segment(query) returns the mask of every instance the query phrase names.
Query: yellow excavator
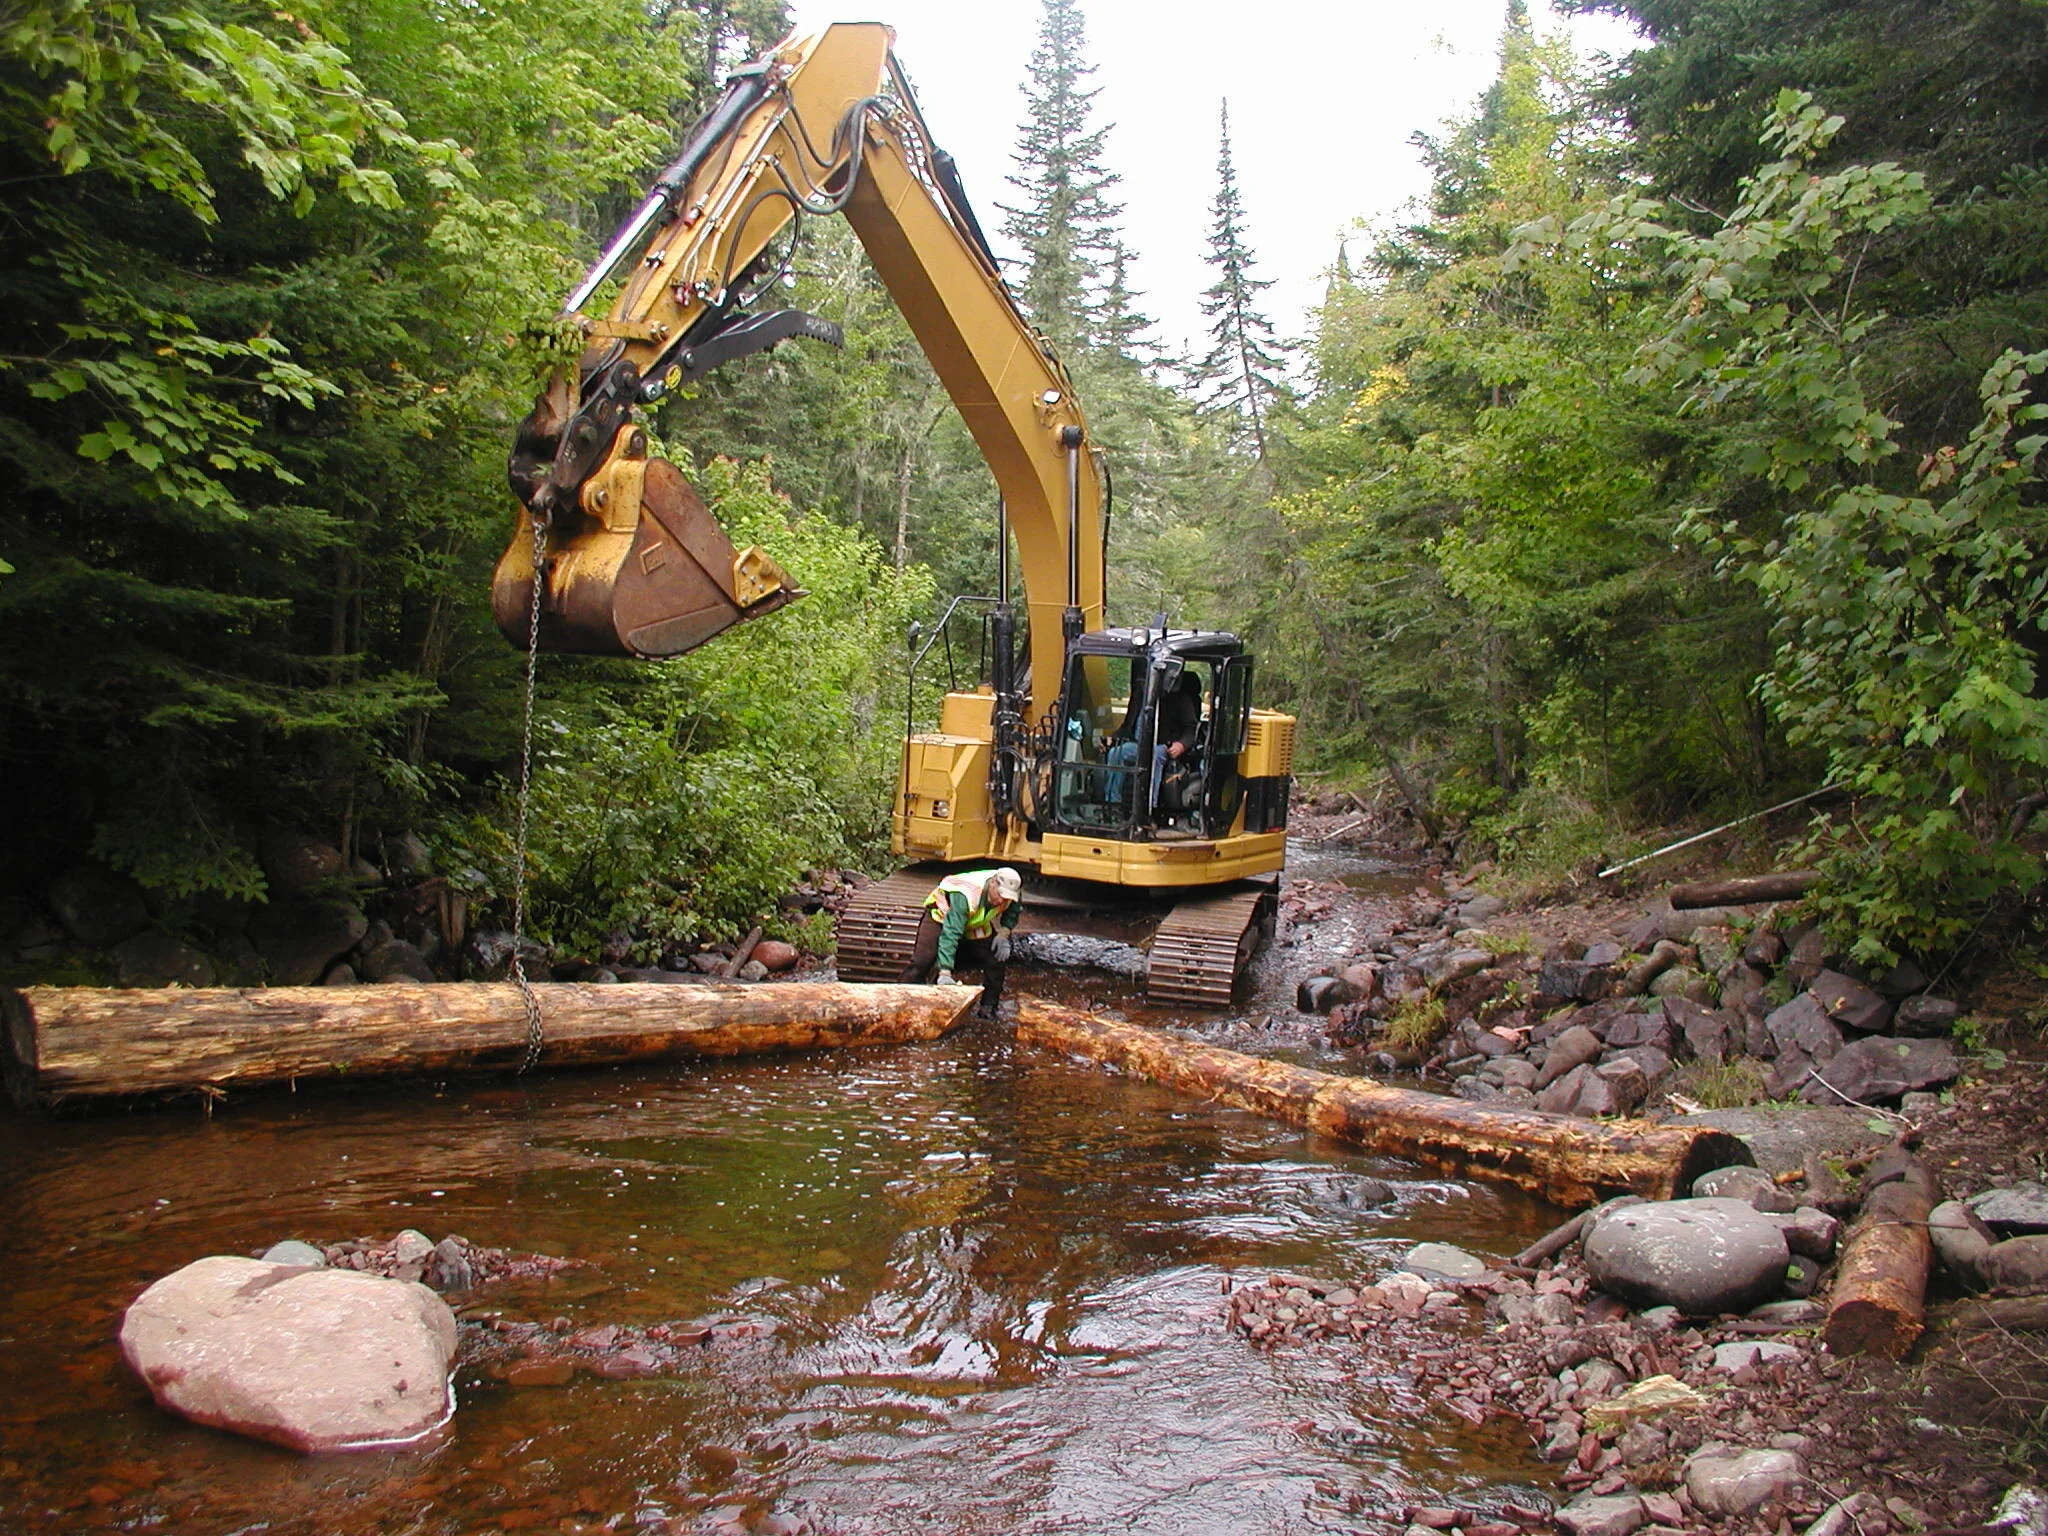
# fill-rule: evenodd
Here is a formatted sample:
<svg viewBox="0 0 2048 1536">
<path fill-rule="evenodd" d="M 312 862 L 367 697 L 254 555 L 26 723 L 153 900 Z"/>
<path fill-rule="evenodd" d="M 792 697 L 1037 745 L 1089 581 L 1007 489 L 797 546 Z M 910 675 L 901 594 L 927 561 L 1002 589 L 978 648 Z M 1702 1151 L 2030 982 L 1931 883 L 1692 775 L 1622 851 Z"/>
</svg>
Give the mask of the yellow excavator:
<svg viewBox="0 0 2048 1536">
<path fill-rule="evenodd" d="M 509 476 L 524 509 L 494 577 L 494 616 L 509 640 L 547 650 L 671 657 L 804 595 L 760 548 L 736 549 L 676 466 L 651 454 L 635 412 L 719 365 L 799 336 L 838 343 L 838 328 L 813 316 L 762 304 L 781 274 L 770 245 L 795 218 L 841 214 L 849 222 L 987 460 L 998 487 L 998 593 L 953 601 L 981 618 L 987 679 L 944 694 L 936 731 L 906 731 L 891 846 L 913 866 L 860 892 L 837 926 L 841 978 L 892 981 L 906 963 L 924 897 L 951 866 L 1000 860 L 1031 872 L 1027 927 L 1111 935 L 1146 948 L 1148 994 L 1169 1001 L 1224 1005 L 1273 918 L 1283 862 L 1295 719 L 1251 706 L 1252 659 L 1230 633 L 1104 624 L 1107 471 L 1062 362 L 1016 306 L 947 155 L 936 147 L 880 23 L 847 23 L 792 37 L 739 71 L 564 305 L 589 340 L 574 377 L 557 377 L 517 432 Z M 614 279 L 623 279 L 604 319 L 583 312 Z M 1026 601 L 1011 602 L 1011 542 Z"/>
</svg>

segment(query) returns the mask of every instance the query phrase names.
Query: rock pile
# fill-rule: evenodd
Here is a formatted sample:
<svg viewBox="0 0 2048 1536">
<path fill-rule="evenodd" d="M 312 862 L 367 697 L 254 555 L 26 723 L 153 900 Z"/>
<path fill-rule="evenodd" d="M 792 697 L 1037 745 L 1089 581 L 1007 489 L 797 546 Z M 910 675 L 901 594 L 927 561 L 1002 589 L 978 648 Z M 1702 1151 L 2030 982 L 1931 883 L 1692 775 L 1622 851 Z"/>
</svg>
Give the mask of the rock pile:
<svg viewBox="0 0 2048 1536">
<path fill-rule="evenodd" d="M 1441 1000 L 1454 1023 L 1422 1066 L 1448 1077 L 1459 1096 L 1587 1117 L 1646 1113 L 1681 1065 L 1717 1068 L 1745 1059 L 1757 1063 L 1768 1095 L 1827 1105 L 1888 1105 L 1954 1080 L 1961 1064 L 1945 1035 L 1960 1011 L 1954 1001 L 1928 994 L 1926 978 L 1910 965 L 1868 979 L 1828 952 L 1822 932 L 1805 923 L 1781 926 L 1777 908 L 1652 912 L 1621 937 L 1562 942 L 1537 955 L 1483 926 L 1501 914 L 1498 898 L 1454 890 L 1449 900 L 1410 909 L 1410 923 L 1334 971 L 1301 983 L 1297 1006 L 1329 1015 L 1329 1033 L 1341 1043 L 1379 1045 L 1369 1064 L 1382 1072 L 1416 1064 L 1382 1033 L 1385 1023 L 1429 1000 Z"/>
<path fill-rule="evenodd" d="M 1522 1423 L 1542 1458 L 1558 1468 L 1555 1507 L 1509 1502 L 1494 1493 L 1435 1505 L 1377 1508 L 1361 1493 L 1353 1510 L 1375 1530 L 1496 1536 L 1557 1529 L 1580 1536 L 1791 1530 L 1888 1536 L 1967 1522 L 1966 1501 L 1993 1495 L 1991 1485 L 1950 1488 L 1921 1463 L 1920 1446 L 1894 1444 L 1861 1405 L 1819 1389 L 1856 1367 L 1822 1352 L 1814 1332 L 1823 1310 L 1814 1300 L 1782 1299 L 1695 1319 L 1664 1303 L 1636 1312 L 1596 1281 L 1595 1268 L 1568 1249 L 1544 1269 L 1519 1271 L 1494 1263 L 1463 1279 L 1421 1274 L 1412 1251 L 1399 1267 L 1370 1281 L 1336 1281 L 1280 1272 L 1238 1284 L 1227 1301 L 1228 1325 L 1259 1346 L 1348 1350 L 1370 1338 L 1370 1360 L 1393 1363 L 1387 1389 L 1475 1427 L 1505 1416 Z M 1604 1211 L 1608 1223 L 1632 1216 L 1661 1208 L 1637 1204 Z M 1739 1202 L 1722 1196 L 1667 1204 L 1734 1209 Z"/>
<path fill-rule="evenodd" d="M 330 1267 L 423 1284 L 437 1292 L 464 1292 L 496 1281 L 544 1279 L 581 1266 L 579 1261 L 543 1254 L 518 1252 L 479 1245 L 453 1233 L 437 1242 L 415 1229 L 405 1229 L 388 1239 L 366 1237 L 317 1245 L 298 1240 L 282 1241 L 261 1255 L 265 1261 Z"/>
<path fill-rule="evenodd" d="M 80 864 L 51 883 L 37 908 L 9 902 L 0 913 L 0 959 L 57 983 L 107 982 L 126 987 L 306 986 L 501 979 L 513 952 L 510 933 L 471 926 L 468 899 L 446 876 L 434 873 L 428 850 L 410 833 L 388 839 L 381 868 L 308 835 L 274 832 L 264 840 L 262 863 L 268 900 L 253 902 L 211 896 L 166 904 L 124 875 L 95 864 Z M 558 956 L 530 941 L 521 952 L 529 975 L 570 981 L 677 980 L 724 973 L 736 945 L 712 945 L 666 953 L 659 967 L 633 968 L 631 937 L 619 934 L 593 959 Z M 793 946 L 763 938 L 738 967 L 737 979 L 758 980 L 796 968 L 802 957 Z M 830 871 L 811 877 L 791 910 L 807 911 L 839 905 L 863 877 Z"/>
</svg>

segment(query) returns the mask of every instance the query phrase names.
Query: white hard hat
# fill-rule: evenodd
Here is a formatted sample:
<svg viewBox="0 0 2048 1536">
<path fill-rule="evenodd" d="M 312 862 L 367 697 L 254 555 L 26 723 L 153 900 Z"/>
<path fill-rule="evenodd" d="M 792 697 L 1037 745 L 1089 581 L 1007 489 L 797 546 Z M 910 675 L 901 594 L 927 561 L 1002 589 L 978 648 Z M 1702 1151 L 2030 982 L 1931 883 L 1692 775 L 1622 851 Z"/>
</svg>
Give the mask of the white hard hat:
<svg viewBox="0 0 2048 1536">
<path fill-rule="evenodd" d="M 1017 901 L 1021 896 L 1022 882 L 1017 870 L 1007 867 L 1002 867 L 993 871 L 989 883 L 989 890 L 995 896 L 1007 901 Z"/>
</svg>

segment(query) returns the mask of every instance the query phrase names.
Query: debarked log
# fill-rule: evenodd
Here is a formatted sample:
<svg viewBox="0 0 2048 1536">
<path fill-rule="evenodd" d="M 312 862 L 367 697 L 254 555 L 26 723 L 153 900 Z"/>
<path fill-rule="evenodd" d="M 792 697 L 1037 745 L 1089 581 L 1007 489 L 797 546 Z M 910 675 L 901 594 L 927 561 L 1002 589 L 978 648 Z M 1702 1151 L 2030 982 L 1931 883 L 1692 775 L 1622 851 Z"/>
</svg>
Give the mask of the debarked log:
<svg viewBox="0 0 2048 1536">
<path fill-rule="evenodd" d="M 1927 1221 L 1939 1193 L 1930 1174 L 1915 1166 L 1908 1176 L 1894 1178 L 1871 1189 L 1842 1244 L 1821 1337 L 1831 1353 L 1839 1355 L 1875 1353 L 1896 1359 L 1908 1352 L 1923 1330 L 1926 1288 L 1933 1257 Z"/>
<path fill-rule="evenodd" d="M 529 1019 L 520 989 L 511 983 L 226 989 L 34 988 L 0 991 L 10 1091 L 18 1102 L 56 1103 L 94 1097 L 151 1095 L 347 1076 L 497 1072 L 519 1068 L 528 1049 Z M 705 981 L 673 984 L 535 984 L 543 1034 L 538 1067 L 589 1066 L 927 1040 L 953 1029 L 979 995 L 979 988 L 794 982 L 762 985 Z"/>
<path fill-rule="evenodd" d="M 1204 1098 L 1292 1122 L 1364 1150 L 1417 1161 L 1455 1174 L 1505 1182 L 1563 1206 L 1586 1206 L 1623 1193 L 1657 1201 L 1684 1195 L 1695 1177 L 1716 1167 L 1753 1162 L 1746 1145 L 1728 1133 L 1701 1127 L 1660 1126 L 1640 1121 L 1604 1122 L 1489 1105 L 1307 1069 L 1200 1044 L 1147 1028 L 1103 1020 L 1057 1005 L 1028 1001 L 1020 1013 L 1019 1040 L 1121 1067 Z"/>
</svg>

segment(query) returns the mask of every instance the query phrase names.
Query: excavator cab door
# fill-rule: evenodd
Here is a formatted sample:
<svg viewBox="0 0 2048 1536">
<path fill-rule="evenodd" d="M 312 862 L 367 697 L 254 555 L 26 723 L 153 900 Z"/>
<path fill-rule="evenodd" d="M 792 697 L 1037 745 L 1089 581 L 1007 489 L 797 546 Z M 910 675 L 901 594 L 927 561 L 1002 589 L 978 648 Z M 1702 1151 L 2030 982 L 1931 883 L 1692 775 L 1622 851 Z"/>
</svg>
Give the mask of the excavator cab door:
<svg viewBox="0 0 2048 1536">
<path fill-rule="evenodd" d="M 1203 820 L 1211 836 L 1224 836 L 1236 818 L 1244 796 L 1244 785 L 1237 763 L 1247 741 L 1251 706 L 1252 658 L 1240 655 L 1227 658 L 1218 666 L 1207 726 L 1207 767 L 1204 790 Z"/>
</svg>

